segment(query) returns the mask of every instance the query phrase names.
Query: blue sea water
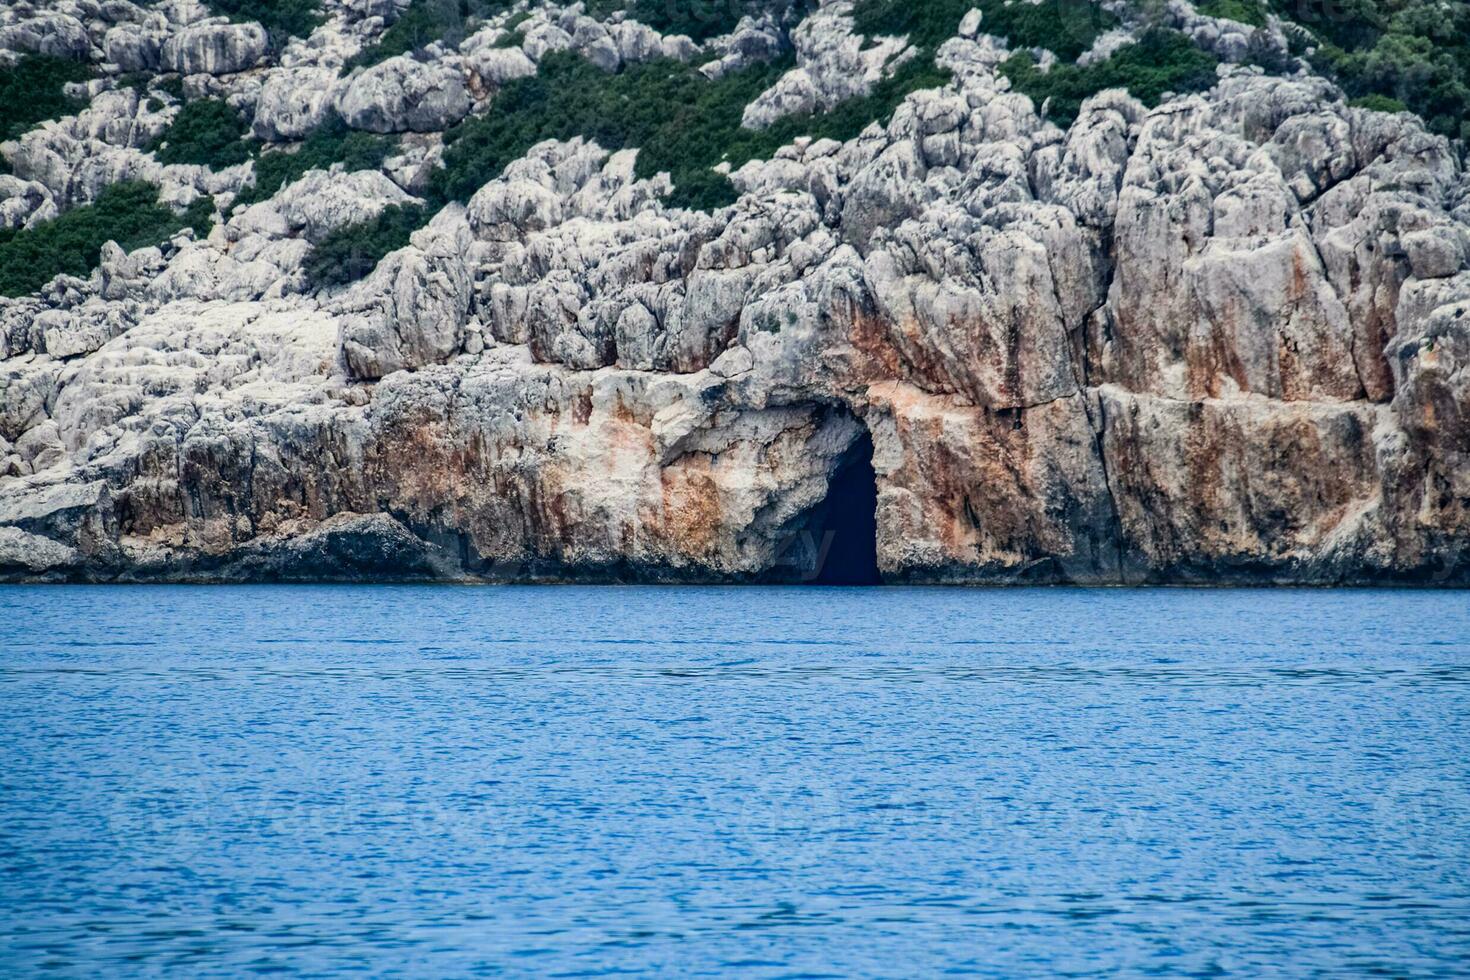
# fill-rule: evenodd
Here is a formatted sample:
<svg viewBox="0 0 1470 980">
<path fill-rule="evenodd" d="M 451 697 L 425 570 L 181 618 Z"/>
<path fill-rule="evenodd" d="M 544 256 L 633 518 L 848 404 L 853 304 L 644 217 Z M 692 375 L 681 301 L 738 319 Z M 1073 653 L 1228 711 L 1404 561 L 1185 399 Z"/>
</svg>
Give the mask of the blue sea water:
<svg viewBox="0 0 1470 980">
<path fill-rule="evenodd" d="M 1214 975 L 1462 974 L 1470 961 L 1470 600 L 1453 592 L 345 587 L 181 588 L 0 588 L 0 975 L 363 973 L 379 975 L 722 973 L 762 976 L 1071 975 L 1108 971 Z"/>
</svg>

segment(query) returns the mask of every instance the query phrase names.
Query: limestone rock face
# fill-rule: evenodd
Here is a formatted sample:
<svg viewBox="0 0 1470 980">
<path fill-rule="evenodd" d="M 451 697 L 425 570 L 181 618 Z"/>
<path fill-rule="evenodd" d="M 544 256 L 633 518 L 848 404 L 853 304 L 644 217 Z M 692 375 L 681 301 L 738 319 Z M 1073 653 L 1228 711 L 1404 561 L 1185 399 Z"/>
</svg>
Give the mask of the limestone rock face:
<svg viewBox="0 0 1470 980">
<path fill-rule="evenodd" d="M 360 171 L 344 174 L 314 169 L 282 189 L 268 201 L 251 206 L 232 220 L 231 230 L 240 235 L 261 234 L 281 237 L 298 235 L 315 243 L 342 226 L 371 219 L 386 207 L 408 203 L 414 200 L 378 171 Z"/>
<path fill-rule="evenodd" d="M 59 12 L 27 18 L 11 25 L 0 26 L 0 49 L 27 51 L 51 56 L 76 60 L 85 60 L 92 45 L 85 27 L 76 17 Z"/>
<path fill-rule="evenodd" d="M 164 32 L 150 30 L 138 24 L 120 24 L 108 30 L 103 40 L 103 47 L 106 58 L 123 70 L 131 72 L 157 70 L 160 66 L 162 44 L 166 37 Z"/>
<path fill-rule="evenodd" d="M 471 281 L 465 254 L 473 238 L 461 209 L 449 209 L 416 236 L 411 245 L 387 258 L 372 275 L 344 300 L 341 343 L 348 370 L 355 378 L 378 379 L 397 371 L 438 363 L 459 352 L 465 339 L 465 326 L 471 298 Z"/>
<path fill-rule="evenodd" d="M 850 2 L 845 0 L 827 5 L 802 21 L 791 33 L 797 65 L 745 109 L 743 124 L 752 129 L 763 129 L 781 117 L 827 110 L 852 97 L 866 94 L 877 81 L 904 61 L 903 54 L 908 48 L 906 37 L 867 39 L 854 33 Z M 726 63 L 736 58 L 742 48 L 732 46 L 734 52 L 721 61 L 719 75 L 731 69 Z M 747 48 L 756 35 L 752 27 L 752 39 L 743 39 Z"/>
<path fill-rule="evenodd" d="M 317 243 L 396 204 L 422 203 L 448 127 L 493 101 L 552 51 L 577 51 L 607 71 L 668 56 L 690 61 L 710 78 L 794 50 L 794 66 L 745 110 L 753 129 L 862 94 L 914 54 L 908 39 L 857 37 L 849 0 L 827 0 L 795 26 L 756 16 L 701 46 L 615 14 L 600 22 L 578 5 L 547 4 L 491 16 L 473 34 L 342 75 L 341 68 L 404 4 L 373 1 L 329 5 L 324 25 L 275 54 L 189 0 L 143 9 L 120 3 L 85 35 L 91 58 L 188 72 L 187 91 L 229 99 L 267 142 L 301 141 L 333 110 L 355 128 L 399 135 L 383 171 L 314 170 L 247 208 L 231 204 L 251 171 L 160 166 L 146 150 L 178 105 L 103 82 L 87 89 L 88 108 L 5 143 L 0 226 L 23 229 L 89 200 L 116 179 L 148 178 L 176 209 L 213 194 L 218 226 L 130 252 L 110 243 L 88 277 L 59 276 L 32 295 L 0 299 L 0 579 L 213 581 L 359 579 L 669 581 L 803 581 L 822 563 L 832 510 L 831 494 L 853 473 L 872 483 L 878 567 L 886 581 L 917 583 L 1470 583 L 1470 183 L 1463 148 L 1429 134 L 1415 118 L 1354 108 L 1325 80 L 1224 64 L 1212 90 L 1147 107 L 1120 89 L 1094 94 L 1066 130 L 1049 123 L 996 70 L 1011 52 L 973 15 L 938 50 L 952 82 L 909 95 L 889 118 L 848 141 L 801 139 L 730 174 L 739 200 L 708 214 L 668 206 L 669 175 L 639 176 L 637 151 L 579 138 L 538 143 L 462 204 L 448 204 L 358 283 L 320 289 L 303 272 Z M 1230 63 L 1283 40 L 1180 2 L 1159 15 Z M 10 48 L 31 44 L 31 12 L 0 21 Z M 1084 59 L 1099 60 L 1131 34 L 1102 36 Z"/>
<path fill-rule="evenodd" d="M 508 49 L 488 47 L 477 51 L 470 61 L 471 69 L 485 88 L 496 88 L 516 79 L 527 77 L 536 74 L 536 65 L 519 49 Z"/>
<path fill-rule="evenodd" d="M 370 67 L 346 83 L 337 100 L 337 109 L 349 126 L 380 133 L 434 131 L 443 129 L 462 118 L 470 110 L 471 102 L 460 69 L 438 63 L 428 64 L 417 62 L 406 56 L 399 56 Z"/>
<path fill-rule="evenodd" d="M 256 136 L 264 140 L 277 142 L 303 139 L 322 123 L 331 107 L 337 74 L 329 69 L 299 68 L 273 72 L 261 87 L 255 108 L 253 131 Z"/>
<path fill-rule="evenodd" d="M 161 55 L 162 64 L 168 69 L 186 75 L 200 74 L 219 75 L 233 74 L 256 66 L 266 52 L 268 39 L 265 29 L 256 23 L 207 23 L 188 27 L 171 36 L 162 44 Z"/>
</svg>

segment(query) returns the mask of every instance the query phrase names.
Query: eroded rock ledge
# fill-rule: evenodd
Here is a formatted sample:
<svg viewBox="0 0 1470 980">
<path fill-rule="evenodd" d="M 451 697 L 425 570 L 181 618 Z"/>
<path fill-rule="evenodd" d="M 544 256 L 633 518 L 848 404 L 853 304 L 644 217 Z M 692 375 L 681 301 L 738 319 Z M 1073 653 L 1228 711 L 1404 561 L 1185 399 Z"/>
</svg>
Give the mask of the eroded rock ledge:
<svg viewBox="0 0 1470 980">
<path fill-rule="evenodd" d="M 734 174 L 741 202 L 713 215 L 666 208 L 660 180 L 636 180 L 632 155 L 581 141 L 543 143 L 463 206 L 451 205 L 360 283 L 339 293 L 303 293 L 299 266 L 312 231 L 408 196 L 376 172 L 286 188 L 200 240 L 108 258 L 97 275 L 0 307 L 0 578 L 80 581 L 411 580 L 741 582 L 810 579 L 832 520 L 831 484 L 851 466 L 872 467 L 878 569 L 893 583 L 1470 583 L 1470 182 L 1458 149 L 1411 118 L 1348 108 L 1327 82 L 1224 67 L 1215 90 L 1148 109 L 1119 91 L 1094 96 L 1068 131 L 1047 123 L 993 71 L 1004 51 L 983 35 L 945 43 L 953 84 L 910 96 L 891 121 L 847 143 L 803 141 Z M 212 61 L 252 48 L 178 42 L 164 56 Z"/>
</svg>

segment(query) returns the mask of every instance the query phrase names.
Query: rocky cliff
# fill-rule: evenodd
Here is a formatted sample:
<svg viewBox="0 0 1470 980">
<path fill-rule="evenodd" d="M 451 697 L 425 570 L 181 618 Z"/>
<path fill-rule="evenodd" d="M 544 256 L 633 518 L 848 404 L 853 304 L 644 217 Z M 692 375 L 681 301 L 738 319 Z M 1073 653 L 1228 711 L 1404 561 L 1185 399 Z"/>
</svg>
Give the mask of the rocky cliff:
<svg viewBox="0 0 1470 980">
<path fill-rule="evenodd" d="M 850 140 L 800 138 L 729 173 L 739 200 L 707 212 L 672 206 L 669 174 L 640 172 L 637 147 L 607 148 L 584 136 L 540 142 L 461 202 L 426 193 L 450 126 L 494 111 L 499 93 L 556 51 L 572 51 L 609 73 L 662 58 L 697 65 L 708 78 L 781 57 L 779 77 L 744 110 L 749 130 L 861 99 L 916 54 L 908 38 L 859 35 L 848 0 L 744 19 L 733 33 L 697 41 L 583 7 L 520 3 L 472 24 L 466 37 L 343 71 L 403 10 L 388 0 L 327 1 L 311 33 L 282 42 L 191 1 L 59 0 L 0 13 L 0 43 L 18 52 L 66 42 L 101 72 L 74 88 L 86 107 L 4 143 L 0 214 L 9 229 L 33 228 L 127 179 L 149 180 L 175 209 L 212 195 L 215 225 L 129 252 L 109 243 L 93 271 L 0 301 L 0 578 L 103 581 L 406 578 L 517 580 L 780 581 L 809 579 L 856 536 L 873 538 L 882 579 L 897 583 L 1467 583 L 1470 579 L 1470 186 L 1462 145 L 1429 133 L 1417 117 L 1355 108 L 1302 62 L 1271 74 L 1244 62 L 1249 29 L 1172 4 L 1172 24 L 1221 61 L 1207 90 L 1143 101 L 1118 88 L 1087 96 L 1073 123 L 1058 126 L 998 69 L 1013 50 L 977 10 L 932 55 L 948 81 L 912 92 Z M 165 164 L 152 148 L 188 98 L 224 98 L 259 140 L 290 147 L 334 114 L 353 131 L 395 134 L 394 153 L 373 169 L 314 169 L 248 206 L 232 204 L 260 167 Z M 432 202 L 427 221 L 355 283 L 318 285 L 303 270 L 331 231 L 394 207 Z M 178 99 L 118 84 L 128 70 L 182 78 Z M 1082 63 L 1137 34 L 1125 11 Z M 847 502 L 867 484 L 877 496 L 871 519 Z"/>
</svg>

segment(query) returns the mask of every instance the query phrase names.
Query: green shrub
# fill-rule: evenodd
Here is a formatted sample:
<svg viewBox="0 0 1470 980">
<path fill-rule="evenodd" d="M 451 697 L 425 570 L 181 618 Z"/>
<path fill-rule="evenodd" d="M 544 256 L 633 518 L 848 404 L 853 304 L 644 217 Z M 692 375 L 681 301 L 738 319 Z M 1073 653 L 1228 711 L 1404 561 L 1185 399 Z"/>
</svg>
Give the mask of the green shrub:
<svg viewBox="0 0 1470 980">
<path fill-rule="evenodd" d="M 452 45 L 460 42 L 470 33 L 474 21 L 500 12 L 512 5 L 513 0 L 413 0 L 396 21 L 372 44 L 347 61 L 343 69 L 344 73 L 356 67 L 376 64 L 395 56 L 411 53 L 440 40 Z"/>
<path fill-rule="evenodd" d="M 436 186 L 443 198 L 465 200 L 539 141 L 584 136 L 609 149 L 640 148 L 636 171 L 641 178 L 667 170 L 675 183 L 670 205 L 706 210 L 732 203 L 737 196 L 728 179 L 710 169 L 724 161 L 736 167 L 751 159 L 767 156 L 799 136 L 848 140 L 872 122 L 884 122 L 908 93 L 945 84 L 950 77 L 933 63 L 934 46 L 955 33 L 960 21 L 977 0 L 904 0 L 861 0 L 855 11 L 860 28 L 871 34 L 908 34 L 922 50 L 866 96 L 848 100 L 830 111 L 782 119 L 763 132 L 740 127 L 745 108 L 791 66 L 791 60 L 756 65 L 711 82 L 690 66 L 666 60 L 630 67 L 609 76 L 570 52 L 547 55 L 537 76 L 507 84 L 483 116 L 473 118 L 446 134 L 445 168 L 436 174 Z M 1087 0 L 1051 5 L 1014 11 L 997 0 L 978 0 L 995 17 L 990 29 L 1009 24 L 1031 44 L 1041 37 L 1065 50 L 1083 50 L 1114 20 Z M 675 5 L 658 10 L 682 10 L 685 17 L 701 13 L 694 8 Z M 659 20 L 654 25 L 669 30 L 671 21 Z M 595 15 L 608 12 L 593 4 Z"/>
<path fill-rule="evenodd" d="M 859 0 L 854 9 L 855 29 L 866 36 L 908 36 L 912 44 L 930 51 L 956 34 L 959 23 L 969 10 L 976 7 L 982 11 L 982 31 L 1007 38 L 1015 47 L 1040 47 L 1050 49 L 1060 58 L 1070 62 L 1089 49 L 1099 35 L 1117 24 L 1117 19 L 1092 0 L 1044 0 L 1038 4 L 1000 0 Z"/>
<path fill-rule="evenodd" d="M 408 244 L 413 231 L 423 226 L 432 214 L 428 207 L 407 204 L 388 207 L 371 220 L 342 227 L 332 232 L 316 245 L 306 260 L 305 269 L 308 279 L 319 288 L 344 284 L 361 278 L 371 272 L 385 255 Z"/>
<path fill-rule="evenodd" d="M 1408 111 L 1407 106 L 1399 100 L 1379 94 L 1372 94 L 1352 99 L 1349 104 L 1355 107 L 1388 113 L 1395 113 Z"/>
<path fill-rule="evenodd" d="M 1460 0 L 1346 0 L 1323 6 L 1302 3 L 1298 0 L 1268 0 L 1278 15 L 1307 31 L 1318 45 L 1311 59 L 1314 69 L 1335 80 L 1353 100 L 1377 96 L 1399 103 L 1422 117 L 1430 130 L 1452 138 L 1470 139 L 1470 4 Z"/>
<path fill-rule="evenodd" d="M 180 220 L 181 227 L 189 227 L 193 229 L 197 237 L 202 239 L 208 236 L 214 224 L 213 217 L 215 210 L 215 202 L 213 196 L 205 195 L 195 199 L 186 209 Z"/>
<path fill-rule="evenodd" d="M 92 73 L 86 66 L 67 59 L 34 54 L 22 56 L 14 65 L 0 65 L 0 140 L 15 138 L 42 121 L 76 113 L 85 108 L 86 102 L 66 96 L 63 90 L 64 84 L 87 80 Z"/>
<path fill-rule="evenodd" d="M 147 147 L 163 164 L 197 164 L 219 169 L 245 162 L 252 156 L 253 145 L 245 140 L 246 125 L 237 112 L 221 99 L 198 99 L 186 103 L 166 130 Z"/>
<path fill-rule="evenodd" d="M 556 52 L 543 58 L 538 75 L 506 84 L 483 116 L 473 117 L 446 134 L 445 167 L 435 174 L 436 188 L 445 199 L 465 200 L 541 140 L 589 137 L 608 150 L 640 147 L 638 166 L 641 177 L 668 169 L 677 187 L 675 203 L 709 207 L 735 199 L 727 179 L 708 172 L 742 136 L 740 121 L 745 106 L 790 67 L 790 62 L 756 65 L 711 82 L 690 65 L 664 60 L 629 66 L 611 76 L 571 52 Z"/>
<path fill-rule="evenodd" d="M 105 189 L 92 204 L 75 208 L 33 228 L 0 236 L 0 295 L 17 296 L 36 291 L 57 274 L 85 276 L 97 265 L 102 246 L 111 239 L 127 250 L 162 243 L 184 227 L 193 227 L 200 236 L 208 233 L 214 204 L 210 198 L 200 198 L 181 217 L 159 202 L 157 189 L 144 181 L 131 181 L 115 184 Z"/>
<path fill-rule="evenodd" d="M 149 81 L 154 77 L 150 73 L 141 71 L 125 73 L 116 77 L 115 81 L 118 89 L 129 88 L 141 96 L 147 94 Z"/>
<path fill-rule="evenodd" d="M 1019 52 L 1002 64 L 1001 71 L 1017 90 L 1031 97 L 1039 108 L 1049 98 L 1048 117 L 1060 125 L 1068 125 L 1076 118 L 1083 100 L 1105 89 L 1122 87 L 1149 106 L 1157 105 L 1163 93 L 1202 91 L 1212 86 L 1216 79 L 1216 59 L 1193 45 L 1184 35 L 1172 30 L 1154 28 L 1145 32 L 1136 43 L 1120 48 L 1104 61 L 1085 67 L 1056 63 L 1049 72 L 1041 72 L 1028 52 Z"/>
<path fill-rule="evenodd" d="M 1385 30 L 1387 19 L 1377 0 L 1335 0 L 1331 3 L 1311 3 L 1300 0 L 1266 0 L 1274 13 L 1286 20 L 1297 23 L 1311 31 L 1319 39 L 1348 50 L 1372 46 Z"/>
<path fill-rule="evenodd" d="M 699 41 L 731 33 L 744 15 L 772 11 L 780 17 L 800 15 L 816 5 L 809 0 L 589 0 L 586 7 L 589 15 L 603 19 L 620 10 L 626 12 L 629 18 L 636 20 L 665 34 L 683 34 Z"/>
<path fill-rule="evenodd" d="M 319 10 L 321 0 L 206 0 L 207 4 L 215 13 L 225 15 L 236 21 L 257 21 L 275 38 L 291 36 L 306 36 L 324 20 Z"/>
<path fill-rule="evenodd" d="M 246 187 L 236 199 L 236 203 L 248 205 L 272 197 L 281 187 L 298 179 L 311 169 L 326 169 L 341 162 L 348 171 L 380 168 L 383 162 L 397 147 L 397 137 L 366 133 L 349 129 L 337 115 L 333 114 L 293 152 L 275 150 L 262 153 L 254 163 L 254 183 Z"/>
<path fill-rule="evenodd" d="M 176 74 L 155 77 L 151 85 L 152 90 L 162 92 L 179 102 L 185 101 L 183 82 L 182 77 Z"/>
<path fill-rule="evenodd" d="M 1266 25 L 1266 12 L 1258 0 L 1207 0 L 1196 5 L 1197 12 L 1208 16 L 1228 19 L 1251 26 L 1260 27 Z"/>
<path fill-rule="evenodd" d="M 776 150 L 802 136 L 818 139 L 829 138 L 844 142 L 859 135 L 865 127 L 874 122 L 885 123 L 902 100 L 911 92 L 946 85 L 951 79 L 950 74 L 934 65 L 931 59 L 915 58 L 906 62 L 890 77 L 879 82 L 868 95 L 847 100 L 827 112 L 783 117 L 763 131 L 740 130 L 729 147 L 725 158 L 736 168 L 749 160 L 769 158 Z"/>
</svg>

